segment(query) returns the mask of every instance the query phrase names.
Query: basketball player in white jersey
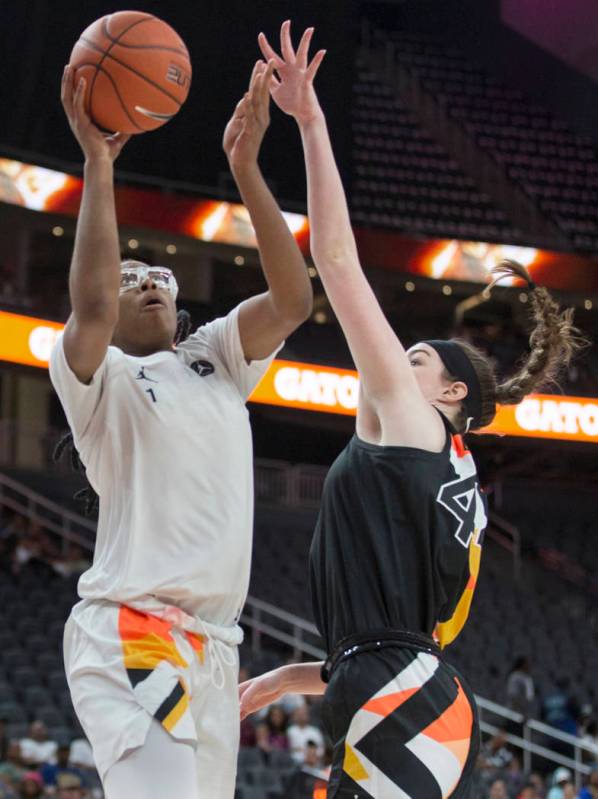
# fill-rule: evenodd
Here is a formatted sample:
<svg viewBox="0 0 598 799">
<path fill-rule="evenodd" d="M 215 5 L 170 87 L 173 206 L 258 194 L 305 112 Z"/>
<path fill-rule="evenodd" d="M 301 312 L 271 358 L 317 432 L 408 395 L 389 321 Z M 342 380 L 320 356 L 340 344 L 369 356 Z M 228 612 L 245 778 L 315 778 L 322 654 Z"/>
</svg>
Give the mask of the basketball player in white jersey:
<svg viewBox="0 0 598 799">
<path fill-rule="evenodd" d="M 241 303 L 224 318 L 214 319 L 175 347 L 177 283 L 170 269 L 120 260 L 113 182 L 113 163 L 129 137 L 119 134 L 104 136 L 83 110 L 84 82 L 74 87 L 72 71 L 66 67 L 61 96 L 68 120 L 85 156 L 84 187 L 69 278 L 72 313 L 51 357 L 50 375 L 62 403 L 88 479 L 101 500 L 94 563 L 78 582 L 81 601 L 74 607 L 65 629 L 65 663 L 74 706 L 90 743 L 108 799 L 233 799 L 239 731 L 237 644 L 242 640 L 238 621 L 249 581 L 253 506 L 251 434 L 245 402 L 287 337 L 312 311 L 312 291 L 302 255 L 260 173 L 257 157 L 268 122 L 270 69 L 261 64 L 255 67 L 248 92 L 238 105 L 226 129 L 222 145 L 255 229 L 268 290 Z"/>
</svg>

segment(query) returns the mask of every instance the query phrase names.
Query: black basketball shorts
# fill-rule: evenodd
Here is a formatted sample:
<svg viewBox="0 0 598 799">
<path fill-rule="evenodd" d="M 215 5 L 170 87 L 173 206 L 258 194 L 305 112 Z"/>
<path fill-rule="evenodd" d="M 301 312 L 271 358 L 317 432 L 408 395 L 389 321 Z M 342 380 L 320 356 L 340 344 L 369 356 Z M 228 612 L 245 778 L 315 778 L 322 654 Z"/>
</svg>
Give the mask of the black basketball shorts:
<svg viewBox="0 0 598 799">
<path fill-rule="evenodd" d="M 335 799 L 469 799 L 471 778 L 479 748 L 479 727 L 475 699 L 457 671 L 435 654 L 397 646 L 374 651 L 367 651 L 342 660 L 334 669 L 324 697 L 323 716 L 324 727 L 333 744 L 333 761 L 327 798 Z"/>
</svg>

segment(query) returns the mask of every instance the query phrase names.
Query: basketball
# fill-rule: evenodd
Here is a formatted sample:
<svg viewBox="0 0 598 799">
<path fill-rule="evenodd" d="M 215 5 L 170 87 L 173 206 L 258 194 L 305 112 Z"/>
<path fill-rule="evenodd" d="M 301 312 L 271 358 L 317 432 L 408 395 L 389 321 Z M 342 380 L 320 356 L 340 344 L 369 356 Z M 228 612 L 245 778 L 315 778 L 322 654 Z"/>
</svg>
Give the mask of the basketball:
<svg viewBox="0 0 598 799">
<path fill-rule="evenodd" d="M 187 98 L 191 81 L 191 67 L 188 50 L 182 39 L 167 23 L 147 13 L 130 11 L 123 11 L 107 15 L 97 20 L 84 30 L 72 51 L 69 64 L 75 69 L 75 86 L 82 77 L 86 80 L 85 109 L 95 124 L 105 131 L 137 134 L 158 128 L 174 117 Z"/>
</svg>

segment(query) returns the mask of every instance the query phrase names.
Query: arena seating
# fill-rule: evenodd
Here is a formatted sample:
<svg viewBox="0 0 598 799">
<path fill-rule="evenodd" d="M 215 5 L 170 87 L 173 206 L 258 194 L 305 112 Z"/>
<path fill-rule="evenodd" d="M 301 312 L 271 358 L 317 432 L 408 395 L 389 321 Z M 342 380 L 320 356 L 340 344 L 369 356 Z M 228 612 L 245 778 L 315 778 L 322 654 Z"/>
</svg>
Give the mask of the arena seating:
<svg viewBox="0 0 598 799">
<path fill-rule="evenodd" d="M 75 583 L 58 576 L 51 578 L 38 572 L 25 570 L 18 580 L 3 573 L 0 589 L 0 717 L 8 719 L 10 736 L 18 738 L 26 736 L 29 722 L 35 718 L 44 720 L 55 740 L 75 737 L 79 729 L 68 691 L 62 659 L 62 639 L 65 619 L 76 599 Z"/>
<path fill-rule="evenodd" d="M 353 153 L 354 179 L 351 200 L 352 223 L 399 229 L 419 234 L 488 240 L 518 240 L 521 234 L 510 225 L 502 211 L 494 207 L 490 199 L 477 189 L 473 181 L 465 175 L 444 149 L 426 134 L 406 107 L 371 71 L 358 61 L 353 91 Z"/>
<path fill-rule="evenodd" d="M 546 490 L 546 486 L 541 484 L 519 484 L 515 481 L 510 480 L 505 483 L 503 490 L 502 512 L 517 524 L 522 532 L 524 544 L 529 552 L 537 555 L 540 550 L 551 547 L 565 554 L 573 561 L 581 565 L 594 576 L 598 571 L 598 537 L 595 533 L 596 529 L 596 498 L 594 493 L 570 487 L 566 492 L 562 490 Z M 530 512 L 530 492 L 542 497 L 542 501 L 534 504 L 534 513 Z M 571 519 L 571 510 L 575 507 L 575 519 Z"/>
<path fill-rule="evenodd" d="M 400 32 L 378 34 L 394 43 L 396 59 L 418 77 L 423 87 L 439 101 L 451 117 L 458 120 L 474 141 L 502 165 L 511 179 L 518 182 L 544 213 L 554 221 L 579 252 L 594 252 L 598 247 L 598 151 L 590 139 L 572 132 L 564 123 L 518 90 L 503 84 L 474 63 L 458 48 L 439 37 Z"/>
</svg>

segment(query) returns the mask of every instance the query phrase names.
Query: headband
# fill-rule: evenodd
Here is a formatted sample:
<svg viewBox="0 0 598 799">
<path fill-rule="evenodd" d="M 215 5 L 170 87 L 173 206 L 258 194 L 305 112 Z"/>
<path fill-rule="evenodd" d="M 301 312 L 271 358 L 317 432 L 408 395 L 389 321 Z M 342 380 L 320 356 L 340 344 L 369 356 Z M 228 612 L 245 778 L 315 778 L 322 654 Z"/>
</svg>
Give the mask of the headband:
<svg viewBox="0 0 598 799">
<path fill-rule="evenodd" d="M 450 375 L 465 384 L 469 390 L 463 401 L 468 417 L 467 429 L 477 426 L 481 422 L 482 408 L 481 390 L 478 378 L 470 360 L 464 351 L 456 342 L 449 340 L 428 340 L 421 342 L 433 348 L 437 353 Z"/>
</svg>

